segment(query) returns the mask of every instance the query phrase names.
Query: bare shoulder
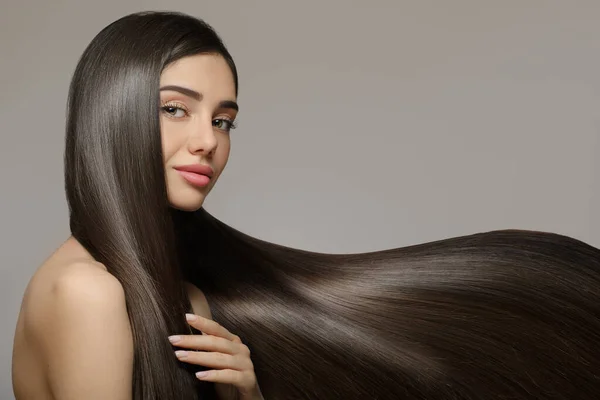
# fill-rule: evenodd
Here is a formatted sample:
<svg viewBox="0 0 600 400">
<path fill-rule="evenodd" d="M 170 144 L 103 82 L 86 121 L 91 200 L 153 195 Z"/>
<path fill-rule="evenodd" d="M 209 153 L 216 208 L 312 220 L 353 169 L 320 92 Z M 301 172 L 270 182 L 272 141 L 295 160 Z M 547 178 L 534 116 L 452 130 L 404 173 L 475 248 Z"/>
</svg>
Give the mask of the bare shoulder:
<svg viewBox="0 0 600 400">
<path fill-rule="evenodd" d="M 206 318 L 212 318 L 210 307 L 206 298 L 203 292 L 194 285 L 188 282 L 185 282 L 185 286 L 193 309 L 194 314 L 202 316 Z"/>
<path fill-rule="evenodd" d="M 120 282 L 108 272 L 105 266 L 95 260 L 77 240 L 71 237 L 58 248 L 38 269 L 31 279 L 24 294 L 21 311 L 21 315 L 25 321 L 34 324 L 26 326 L 36 326 L 40 324 L 51 323 L 47 318 L 35 318 L 47 313 L 57 311 L 56 307 L 63 303 L 70 308 L 89 306 L 88 302 L 99 301 L 108 298 L 108 306 L 124 300 L 124 293 Z"/>
<path fill-rule="evenodd" d="M 24 297 L 15 338 L 15 348 L 14 357 L 21 357 L 40 370 L 54 398 L 83 398 L 93 393 L 104 398 L 126 399 L 130 391 L 133 362 L 133 341 L 123 288 L 119 281 L 100 264 L 91 260 L 71 260 L 71 262 L 43 266 L 30 281 Z M 17 374 L 19 362 L 15 358 L 14 367 Z"/>
<path fill-rule="evenodd" d="M 52 325 L 69 318 L 72 313 L 86 312 L 78 317 L 80 322 L 86 321 L 85 314 L 106 311 L 121 313 L 126 312 L 124 291 L 119 281 L 106 270 L 102 264 L 88 260 L 77 260 L 64 265 L 56 266 L 38 271 L 29 284 L 25 294 L 21 313 L 25 323 L 25 327 L 34 330 L 45 329 Z M 57 317 L 57 319 L 49 318 L 49 316 Z"/>
</svg>

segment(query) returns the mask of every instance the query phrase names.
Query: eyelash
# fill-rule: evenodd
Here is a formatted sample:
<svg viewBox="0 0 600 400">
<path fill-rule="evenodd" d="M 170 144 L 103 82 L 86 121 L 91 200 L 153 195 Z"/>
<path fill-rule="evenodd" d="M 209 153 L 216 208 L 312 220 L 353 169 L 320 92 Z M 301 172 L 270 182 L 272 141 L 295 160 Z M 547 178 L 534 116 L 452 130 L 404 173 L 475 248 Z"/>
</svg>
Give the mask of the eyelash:
<svg viewBox="0 0 600 400">
<path fill-rule="evenodd" d="M 226 129 L 218 128 L 216 129 L 221 129 L 227 132 L 229 131 L 237 128 L 237 124 L 235 122 L 225 118 L 217 118 L 212 121 L 214 127 L 215 122 L 219 121 L 224 122 L 226 122 L 229 126 L 230 127 Z"/>
<path fill-rule="evenodd" d="M 185 116 L 189 116 L 189 114 L 188 110 L 184 106 L 174 103 L 167 103 L 161 107 L 161 109 L 168 117 L 175 118 L 181 118 L 179 117 L 174 117 L 170 114 L 168 110 L 172 109 L 179 110 L 183 111 L 185 114 Z"/>
<path fill-rule="evenodd" d="M 170 114 L 169 111 L 174 109 L 183 111 L 185 114 L 185 116 L 189 116 L 189 112 L 184 106 L 177 104 L 169 104 L 169 103 L 162 106 L 161 109 L 167 116 L 167 117 L 177 119 L 184 117 L 175 117 Z M 226 118 L 217 118 L 212 121 L 214 127 L 215 123 L 222 122 L 227 123 L 229 127 L 227 129 L 217 128 L 228 132 L 232 130 L 237 128 L 237 124 L 233 121 Z"/>
</svg>

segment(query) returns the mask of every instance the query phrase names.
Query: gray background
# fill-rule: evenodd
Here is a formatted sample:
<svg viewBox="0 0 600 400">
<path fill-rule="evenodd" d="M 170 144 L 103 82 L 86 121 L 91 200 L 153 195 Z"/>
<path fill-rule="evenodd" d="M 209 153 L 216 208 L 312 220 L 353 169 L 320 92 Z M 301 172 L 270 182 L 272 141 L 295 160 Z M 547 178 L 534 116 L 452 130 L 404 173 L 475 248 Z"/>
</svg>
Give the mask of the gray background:
<svg viewBox="0 0 600 400">
<path fill-rule="evenodd" d="M 0 10 L 0 164 L 1 202 L 0 213 L 0 399 L 11 399 L 10 366 L 13 332 L 21 297 L 31 274 L 68 235 L 62 173 L 64 113 L 68 83 L 78 58 L 95 33 L 116 18 L 134 11 L 167 8 L 187 12 L 205 19 L 219 31 L 238 63 L 241 81 L 239 129 L 233 132 L 233 150 L 228 170 L 206 204 L 208 210 L 238 229 L 267 240 L 310 250 L 332 252 L 358 252 L 402 246 L 446 237 L 509 227 L 561 232 L 600 247 L 600 106 L 600 3 L 596 1 L 505 0 L 403 1 L 105 1 L 3 1 Z"/>
</svg>

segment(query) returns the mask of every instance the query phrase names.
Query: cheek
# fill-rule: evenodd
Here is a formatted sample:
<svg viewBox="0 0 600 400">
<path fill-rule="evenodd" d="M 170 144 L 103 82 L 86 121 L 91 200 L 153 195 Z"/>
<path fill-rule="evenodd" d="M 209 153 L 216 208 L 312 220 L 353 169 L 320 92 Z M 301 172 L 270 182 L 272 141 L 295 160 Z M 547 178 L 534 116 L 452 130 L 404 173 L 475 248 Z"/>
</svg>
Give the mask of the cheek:
<svg viewBox="0 0 600 400">
<path fill-rule="evenodd" d="M 215 161 L 219 163 L 222 170 L 227 164 L 229 158 L 231 145 L 229 136 L 225 136 L 221 142 L 218 147 Z"/>
<path fill-rule="evenodd" d="M 171 132 L 169 128 L 163 125 L 161 128 L 161 141 L 163 157 L 163 161 L 166 162 L 179 150 L 180 144 L 176 132 Z"/>
</svg>

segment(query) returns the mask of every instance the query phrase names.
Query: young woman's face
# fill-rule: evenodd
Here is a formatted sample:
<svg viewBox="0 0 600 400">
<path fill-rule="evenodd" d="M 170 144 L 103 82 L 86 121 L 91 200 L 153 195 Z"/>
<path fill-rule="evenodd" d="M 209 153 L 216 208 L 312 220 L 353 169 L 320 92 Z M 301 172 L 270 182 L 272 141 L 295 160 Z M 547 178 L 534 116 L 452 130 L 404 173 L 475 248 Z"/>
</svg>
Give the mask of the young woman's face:
<svg viewBox="0 0 600 400">
<path fill-rule="evenodd" d="M 228 160 L 230 149 L 230 131 L 237 114 L 236 93 L 233 75 L 226 61 L 221 56 L 204 54 L 183 58 L 168 66 L 162 73 L 160 85 L 161 113 L 161 135 L 169 202 L 173 208 L 188 211 L 193 211 L 199 209 L 225 167 Z"/>
</svg>

